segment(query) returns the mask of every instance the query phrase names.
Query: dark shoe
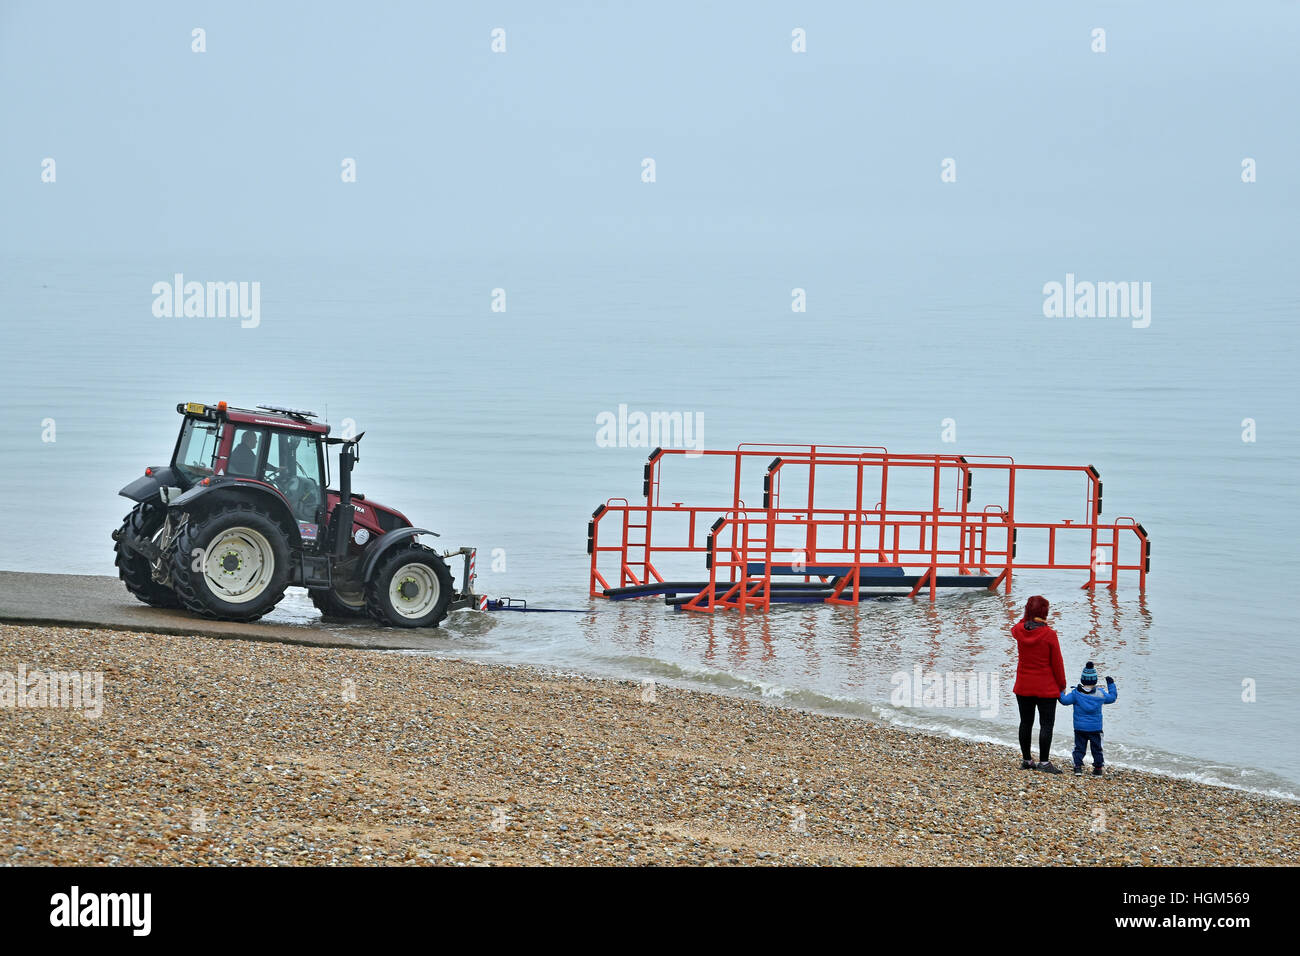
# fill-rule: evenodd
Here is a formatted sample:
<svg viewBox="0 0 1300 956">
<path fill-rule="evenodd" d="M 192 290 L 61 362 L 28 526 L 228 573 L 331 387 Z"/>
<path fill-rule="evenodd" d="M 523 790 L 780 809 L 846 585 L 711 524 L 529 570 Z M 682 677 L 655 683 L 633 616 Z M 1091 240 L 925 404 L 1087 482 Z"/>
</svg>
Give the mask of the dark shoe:
<svg viewBox="0 0 1300 956">
<path fill-rule="evenodd" d="M 1080 775 L 1083 773 L 1083 769 L 1082 765 L 1075 765 L 1073 768 L 1073 773 L 1076 775 Z"/>
<path fill-rule="evenodd" d="M 1020 768 L 1023 770 L 1029 770 L 1036 769 L 1037 765 L 1032 759 L 1023 759 Z"/>
<path fill-rule="evenodd" d="M 1103 766 L 1094 766 L 1092 773 L 1097 776 L 1103 775 Z"/>
<path fill-rule="evenodd" d="M 1039 762 L 1036 766 L 1037 770 L 1053 774 L 1060 774 L 1063 772 L 1048 760 Z"/>
</svg>

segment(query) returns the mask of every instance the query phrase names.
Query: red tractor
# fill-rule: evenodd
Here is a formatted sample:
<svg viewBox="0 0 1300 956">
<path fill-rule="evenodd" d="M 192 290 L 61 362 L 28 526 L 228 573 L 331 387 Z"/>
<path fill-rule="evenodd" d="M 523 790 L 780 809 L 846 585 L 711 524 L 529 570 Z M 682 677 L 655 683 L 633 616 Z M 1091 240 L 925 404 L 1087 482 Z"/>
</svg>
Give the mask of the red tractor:
<svg viewBox="0 0 1300 956">
<path fill-rule="evenodd" d="M 360 439 L 329 438 L 330 428 L 310 412 L 262 405 L 255 411 L 220 404 L 183 403 L 176 408 L 184 418 L 170 465 L 150 468 L 119 492 L 137 503 L 114 535 L 118 573 L 132 595 L 155 607 L 181 607 L 205 617 L 236 621 L 254 621 L 274 608 L 290 585 L 306 587 L 316 607 L 327 617 L 371 617 L 385 624 L 406 627 L 436 627 L 453 607 L 477 607 L 471 569 L 473 548 L 441 554 L 417 542 L 417 536 L 436 534 L 413 526 L 404 515 L 351 492 L 351 477 Z M 465 555 L 464 589 L 457 594 L 445 557 Z M 326 446 L 338 445 L 338 490 L 328 489 Z"/>
</svg>

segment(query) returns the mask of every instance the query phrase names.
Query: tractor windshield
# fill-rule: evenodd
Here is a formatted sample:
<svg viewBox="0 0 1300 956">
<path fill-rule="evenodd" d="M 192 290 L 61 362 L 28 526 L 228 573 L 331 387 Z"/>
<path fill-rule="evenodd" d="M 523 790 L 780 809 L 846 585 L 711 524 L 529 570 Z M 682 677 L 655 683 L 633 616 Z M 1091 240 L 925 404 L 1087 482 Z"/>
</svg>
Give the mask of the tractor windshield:
<svg viewBox="0 0 1300 956">
<path fill-rule="evenodd" d="M 219 428 L 218 423 L 187 418 L 184 424 L 173 464 L 173 468 L 191 482 L 212 474 L 213 464 L 218 444 Z"/>
</svg>

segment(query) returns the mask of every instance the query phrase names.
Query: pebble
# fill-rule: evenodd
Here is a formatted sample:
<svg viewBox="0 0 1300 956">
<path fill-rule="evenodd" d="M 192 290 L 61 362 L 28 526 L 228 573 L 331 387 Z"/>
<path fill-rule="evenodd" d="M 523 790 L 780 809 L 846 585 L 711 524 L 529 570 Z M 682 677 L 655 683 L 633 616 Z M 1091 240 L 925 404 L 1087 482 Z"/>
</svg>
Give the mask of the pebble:
<svg viewBox="0 0 1300 956">
<path fill-rule="evenodd" d="M 661 686 L 653 703 L 642 702 L 640 680 L 619 681 L 405 654 L 104 630 L 0 625 L 0 670 L 103 670 L 105 702 L 98 720 L 60 709 L 8 709 L 0 718 L 0 864 L 173 865 L 789 865 L 912 864 L 1296 865 L 1300 860 L 1300 803 L 1118 768 L 1104 778 L 1036 775 L 1018 769 L 1018 755 L 1003 747 Z"/>
</svg>

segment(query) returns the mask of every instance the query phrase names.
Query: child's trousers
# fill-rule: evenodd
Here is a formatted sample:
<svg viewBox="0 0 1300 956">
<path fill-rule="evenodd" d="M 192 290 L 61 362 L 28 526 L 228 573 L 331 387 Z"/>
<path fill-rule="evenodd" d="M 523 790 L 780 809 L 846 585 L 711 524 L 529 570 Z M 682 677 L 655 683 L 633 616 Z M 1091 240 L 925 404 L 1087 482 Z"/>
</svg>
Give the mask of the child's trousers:
<svg viewBox="0 0 1300 956">
<path fill-rule="evenodd" d="M 1091 749 L 1094 767 L 1099 768 L 1104 765 L 1102 745 L 1102 731 L 1091 732 L 1075 730 L 1075 746 L 1073 752 L 1073 762 L 1076 767 L 1081 767 L 1089 745 Z"/>
</svg>

